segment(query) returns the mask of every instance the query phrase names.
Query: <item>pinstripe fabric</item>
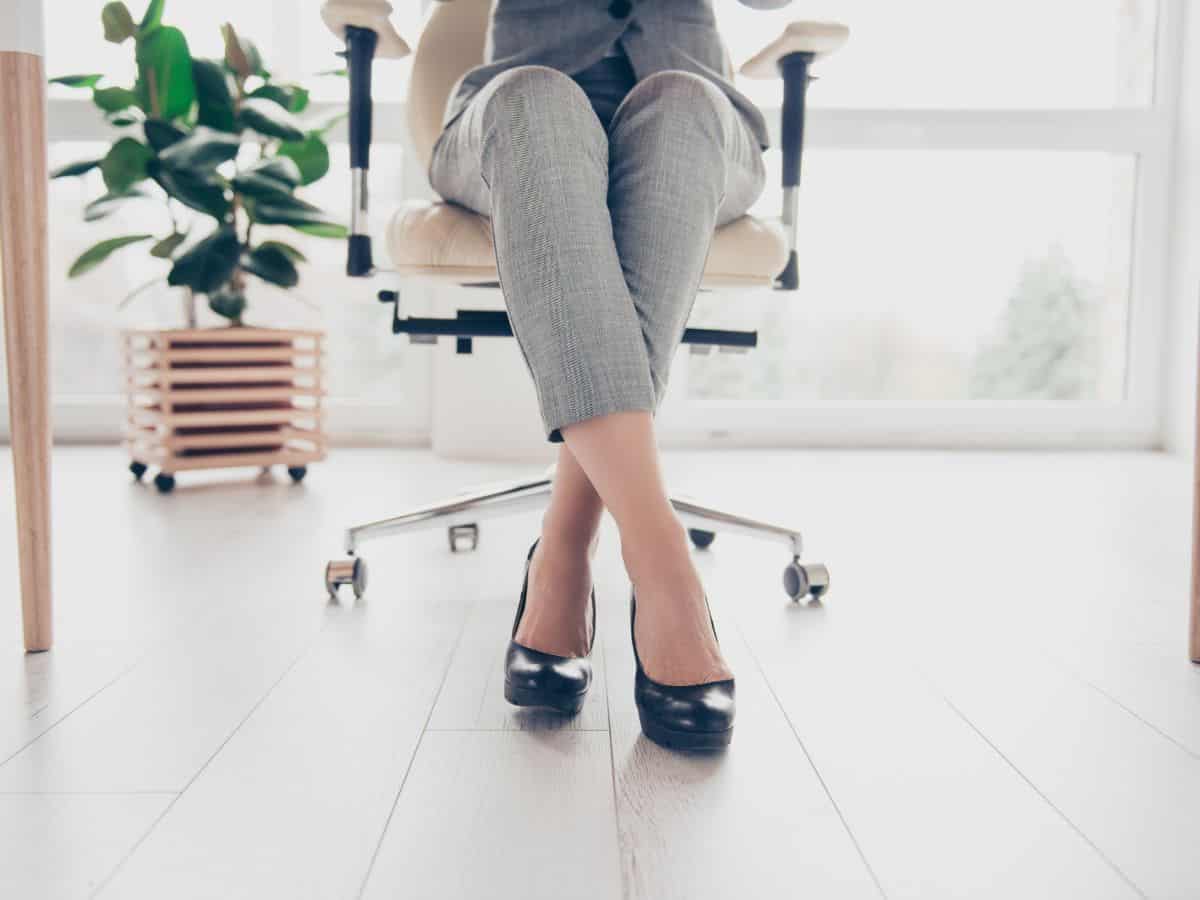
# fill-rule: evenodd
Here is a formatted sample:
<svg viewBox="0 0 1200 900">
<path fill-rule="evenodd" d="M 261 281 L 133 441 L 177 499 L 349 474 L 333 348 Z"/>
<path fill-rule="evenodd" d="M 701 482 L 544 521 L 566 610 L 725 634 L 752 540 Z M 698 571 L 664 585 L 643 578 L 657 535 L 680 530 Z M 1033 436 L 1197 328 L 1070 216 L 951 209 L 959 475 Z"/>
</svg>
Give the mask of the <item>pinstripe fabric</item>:
<svg viewBox="0 0 1200 900">
<path fill-rule="evenodd" d="M 515 335 L 532 376 L 549 441 L 562 441 L 559 428 L 618 410 L 656 410 L 667 383 L 671 361 L 691 310 L 715 227 L 743 214 L 763 190 L 764 176 L 761 150 L 750 128 L 725 94 L 704 77 L 683 71 L 663 71 L 637 82 L 627 60 L 604 58 L 573 78 L 546 66 L 518 66 L 491 78 L 437 140 L 430 167 L 430 182 L 443 198 L 490 216 L 502 289 Z"/>
</svg>

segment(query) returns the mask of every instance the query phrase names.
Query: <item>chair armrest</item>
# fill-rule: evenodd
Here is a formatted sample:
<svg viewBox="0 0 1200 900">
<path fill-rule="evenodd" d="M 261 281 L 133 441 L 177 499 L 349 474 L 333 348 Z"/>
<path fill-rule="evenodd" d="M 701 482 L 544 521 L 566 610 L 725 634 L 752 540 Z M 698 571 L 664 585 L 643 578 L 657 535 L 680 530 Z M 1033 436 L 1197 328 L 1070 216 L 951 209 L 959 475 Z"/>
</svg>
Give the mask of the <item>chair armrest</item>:
<svg viewBox="0 0 1200 900">
<path fill-rule="evenodd" d="M 327 27 L 340 39 L 345 38 L 346 27 L 357 27 L 375 32 L 378 39 L 374 56 L 382 58 L 403 58 L 411 53 L 410 46 L 393 26 L 389 18 L 393 6 L 385 0 L 326 0 L 321 9 L 321 16 Z"/>
<path fill-rule="evenodd" d="M 794 292 L 799 286 L 798 249 L 798 200 L 804 139 L 806 92 L 813 77 L 808 69 L 814 60 L 838 50 L 849 38 L 849 28 L 837 23 L 809 22 L 790 22 L 782 35 L 742 65 L 740 72 L 748 77 L 765 79 L 779 77 L 784 81 L 781 129 L 782 188 L 783 192 L 782 222 L 788 240 L 788 260 L 784 271 L 779 275 L 777 287 Z"/>
<path fill-rule="evenodd" d="M 804 21 L 796 21 L 788 24 L 781 35 L 744 63 L 740 69 L 740 74 L 753 79 L 770 79 L 780 76 L 779 62 L 792 53 L 810 54 L 810 60 L 831 54 L 845 44 L 849 36 L 849 27 L 839 23 Z"/>
</svg>

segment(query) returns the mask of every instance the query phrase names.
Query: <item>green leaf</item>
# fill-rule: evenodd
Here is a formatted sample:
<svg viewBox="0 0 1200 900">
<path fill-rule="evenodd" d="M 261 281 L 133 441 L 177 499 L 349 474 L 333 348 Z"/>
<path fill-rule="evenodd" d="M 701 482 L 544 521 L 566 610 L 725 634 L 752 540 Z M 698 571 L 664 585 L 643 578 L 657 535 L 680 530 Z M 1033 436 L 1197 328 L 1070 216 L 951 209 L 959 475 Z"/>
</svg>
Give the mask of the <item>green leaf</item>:
<svg viewBox="0 0 1200 900">
<path fill-rule="evenodd" d="M 232 179 L 231 184 L 234 191 L 245 196 L 263 199 L 272 198 L 281 195 L 285 197 L 290 196 L 292 190 L 292 186 L 261 174 L 247 173 L 240 173 Z"/>
<path fill-rule="evenodd" d="M 101 162 L 100 166 L 105 184 L 110 193 L 118 194 L 124 192 L 147 176 L 147 162 L 154 156 L 149 147 L 131 137 L 123 137 L 114 144 Z"/>
<path fill-rule="evenodd" d="M 187 132 L 163 120 L 150 118 L 143 121 L 143 130 L 148 143 L 157 153 L 187 137 Z"/>
<path fill-rule="evenodd" d="M 250 253 L 243 256 L 241 263 L 245 270 L 270 283 L 286 288 L 295 286 L 299 280 L 299 274 L 293 261 L 285 251 L 269 244 L 262 244 Z"/>
<path fill-rule="evenodd" d="M 256 174 L 280 182 L 282 187 L 290 189 L 300 185 L 301 175 L 299 169 L 291 158 L 284 157 L 271 157 L 259 161 L 245 170 L 245 174 Z"/>
<path fill-rule="evenodd" d="M 308 185 L 322 178 L 329 169 L 330 159 L 328 148 L 322 138 L 316 134 L 310 134 L 299 142 L 283 142 L 278 149 L 279 155 L 294 160 L 301 174 L 301 184 Z"/>
<path fill-rule="evenodd" d="M 306 136 L 294 116 L 276 104 L 261 98 L 250 98 L 243 102 L 238 114 L 238 123 L 241 127 L 253 130 L 264 136 L 279 138 L 285 141 L 300 141 Z"/>
<path fill-rule="evenodd" d="M 270 100 L 289 112 L 298 114 L 307 107 L 309 100 L 309 91 L 297 85 L 280 85 L 269 83 L 258 88 L 249 94 L 250 97 Z"/>
<path fill-rule="evenodd" d="M 98 107 L 106 112 L 116 112 L 130 107 L 139 105 L 139 97 L 134 91 L 120 87 L 94 88 L 93 95 L 93 101 Z"/>
<path fill-rule="evenodd" d="M 328 76 L 341 77 L 347 77 L 348 71 L 346 67 L 325 70 L 315 73 L 315 76 L 322 77 Z"/>
<path fill-rule="evenodd" d="M 160 26 L 163 10 L 165 0 L 151 0 L 143 17 L 138 27 L 139 32 L 146 33 Z"/>
<path fill-rule="evenodd" d="M 137 91 L 147 113 L 157 118 L 172 119 L 187 115 L 196 97 L 195 86 L 192 75 L 192 62 L 186 39 L 179 29 L 168 26 L 158 26 L 147 32 L 139 32 L 136 53 L 138 72 Z"/>
<path fill-rule="evenodd" d="M 207 59 L 193 59 L 192 72 L 196 90 L 198 106 L 198 124 L 226 131 L 234 131 L 234 105 L 226 71 L 220 63 Z"/>
<path fill-rule="evenodd" d="M 246 198 L 245 203 L 247 211 L 254 222 L 265 224 L 300 225 L 322 225 L 329 224 L 328 216 L 318 208 L 294 196 L 278 194 L 268 198 Z"/>
<path fill-rule="evenodd" d="M 208 305 L 213 312 L 229 320 L 236 325 L 240 325 L 247 304 L 245 294 L 226 288 L 209 294 Z"/>
<path fill-rule="evenodd" d="M 140 234 L 107 239 L 92 246 L 77 258 L 68 271 L 68 278 L 74 278 L 80 276 L 98 265 L 106 259 L 115 251 L 125 246 L 153 238 L 151 234 Z"/>
<path fill-rule="evenodd" d="M 212 216 L 222 221 L 228 212 L 230 203 L 223 185 L 205 172 L 188 169 L 175 170 L 165 167 L 158 167 L 152 173 L 152 177 L 168 195 L 188 207 Z"/>
<path fill-rule="evenodd" d="M 131 15 L 125 4 L 119 0 L 114 0 L 105 5 L 102 10 L 101 17 L 105 39 L 113 44 L 119 44 L 135 34 L 135 26 Z"/>
<path fill-rule="evenodd" d="M 223 162 L 235 158 L 241 147 L 240 139 L 236 136 L 203 126 L 197 126 L 189 135 L 166 148 L 159 153 L 159 158 L 163 164 L 174 169 L 211 169 Z"/>
<path fill-rule="evenodd" d="M 290 259 L 297 262 L 307 262 L 307 257 L 298 249 L 291 245 L 284 242 L 271 240 L 262 242 L 259 246 L 260 249 L 268 247 L 274 248 L 285 254 Z"/>
<path fill-rule="evenodd" d="M 225 23 L 221 29 L 225 45 L 224 63 L 240 78 L 244 79 L 252 75 L 263 74 L 261 56 L 252 42 L 239 36 L 231 23 Z"/>
<path fill-rule="evenodd" d="M 50 176 L 51 179 L 82 175 L 100 165 L 101 160 L 96 159 L 71 163 L 58 167 L 51 171 Z"/>
<path fill-rule="evenodd" d="M 148 197 L 148 195 L 137 189 L 132 189 L 127 191 L 114 193 L 107 193 L 96 200 L 85 206 L 83 217 L 85 221 L 90 222 L 103 218 L 115 211 L 125 200 Z"/>
<path fill-rule="evenodd" d="M 102 78 L 103 74 L 76 74 L 74 75 L 61 76 L 49 79 L 49 84 L 60 84 L 69 87 L 77 87 L 90 88 L 95 86 Z"/>
<path fill-rule="evenodd" d="M 167 259 L 171 258 L 172 254 L 187 237 L 186 233 L 173 232 L 173 233 L 155 243 L 150 250 L 150 254 L 155 257 Z"/>
<path fill-rule="evenodd" d="M 168 276 L 168 284 L 172 286 L 186 286 L 199 293 L 210 293 L 225 285 L 233 273 L 241 251 L 241 245 L 232 226 L 222 226 L 177 258 Z"/>
<path fill-rule="evenodd" d="M 346 239 L 349 235 L 349 230 L 344 225 L 333 223 L 320 223 L 318 224 L 307 224 L 291 225 L 296 230 L 310 236 L 333 239 Z"/>
</svg>

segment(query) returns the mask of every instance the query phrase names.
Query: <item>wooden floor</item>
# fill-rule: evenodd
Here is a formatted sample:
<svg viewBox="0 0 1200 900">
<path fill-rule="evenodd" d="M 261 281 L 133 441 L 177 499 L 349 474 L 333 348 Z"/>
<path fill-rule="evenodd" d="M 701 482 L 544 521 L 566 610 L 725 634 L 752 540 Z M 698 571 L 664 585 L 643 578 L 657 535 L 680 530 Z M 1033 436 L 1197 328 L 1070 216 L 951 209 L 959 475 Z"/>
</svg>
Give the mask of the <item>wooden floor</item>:
<svg viewBox="0 0 1200 900">
<path fill-rule="evenodd" d="M 609 524 L 600 550 L 598 684 L 576 721 L 520 715 L 501 700 L 500 665 L 536 513 L 483 525 L 479 551 L 451 556 L 444 532 L 432 531 L 367 548 L 372 586 L 366 602 L 326 603 L 320 575 L 344 528 L 476 483 L 522 474 L 520 467 L 439 462 L 423 451 L 338 451 L 303 484 L 186 474 L 172 497 L 131 484 L 114 449 L 63 449 L 55 460 L 57 647 L 50 655 L 20 654 L 12 515 L 0 516 L 1 634 L 8 636 L 0 662 L 0 896 L 15 898 L 645 898 L 1200 898 L 1200 670 L 1185 658 L 1189 501 L 1187 464 L 1158 455 L 737 452 L 670 456 L 670 480 L 681 492 L 802 525 L 814 559 L 830 563 L 835 585 L 824 605 L 791 605 L 779 586 L 785 548 L 727 534 L 698 556 L 723 644 L 738 678 L 739 720 L 734 744 L 724 756 L 673 755 L 641 738 L 633 701 L 626 584 Z M 8 510 L 12 484 L 3 458 L 0 494 Z"/>
</svg>

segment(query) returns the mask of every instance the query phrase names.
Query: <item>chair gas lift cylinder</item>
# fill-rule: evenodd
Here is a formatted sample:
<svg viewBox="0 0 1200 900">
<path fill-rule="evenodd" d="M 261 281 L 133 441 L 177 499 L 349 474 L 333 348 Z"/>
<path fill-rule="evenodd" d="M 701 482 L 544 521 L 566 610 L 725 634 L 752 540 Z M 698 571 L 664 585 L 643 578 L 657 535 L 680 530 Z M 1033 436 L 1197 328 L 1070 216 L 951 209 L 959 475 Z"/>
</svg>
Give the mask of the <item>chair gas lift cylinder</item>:
<svg viewBox="0 0 1200 900">
<path fill-rule="evenodd" d="M 779 37 L 743 65 L 740 72 L 751 78 L 782 78 L 785 92 L 782 114 L 783 226 L 745 216 L 716 231 L 702 282 L 705 290 L 798 289 L 797 220 L 806 95 L 812 62 L 844 45 L 849 29 L 834 23 L 792 22 Z M 347 275 L 360 279 L 376 273 L 368 224 L 368 178 L 372 125 L 371 72 L 374 58 L 402 58 L 412 51 L 387 18 L 392 7 L 382 0 L 327 0 L 321 9 L 324 22 L 345 44 L 350 96 L 351 232 L 348 242 Z M 349 585 L 357 598 L 366 590 L 366 564 L 358 552 L 367 541 L 428 528 L 446 527 L 450 551 L 476 548 L 482 520 L 545 507 L 553 477 L 553 468 L 537 476 L 491 485 L 346 530 L 344 547 L 347 557 L 329 562 L 324 573 L 326 589 L 335 598 L 341 585 Z M 394 217 L 386 235 L 393 272 L 403 280 L 449 283 L 466 287 L 499 289 L 490 237 L 490 222 L 451 204 L 409 205 Z M 427 154 L 436 135 L 451 85 L 465 70 L 481 62 L 490 0 L 435 1 L 417 42 L 407 105 L 414 146 Z M 782 575 L 785 592 L 793 599 L 820 598 L 829 589 L 830 575 L 825 565 L 803 561 L 800 529 L 747 517 L 672 494 L 671 502 L 697 548 L 708 548 L 720 530 L 783 541 L 791 555 Z M 454 318 L 401 316 L 401 293 L 384 289 L 377 297 L 392 306 L 392 331 L 420 343 L 435 343 L 439 337 L 454 337 L 459 353 L 471 353 L 474 338 L 513 336 L 505 310 L 459 309 Z M 687 327 L 682 340 L 694 351 L 744 352 L 757 345 L 757 332 Z M 453 226 L 467 226 L 455 232 L 479 235 L 478 243 L 455 242 L 462 258 L 447 259 L 441 235 Z"/>
</svg>

